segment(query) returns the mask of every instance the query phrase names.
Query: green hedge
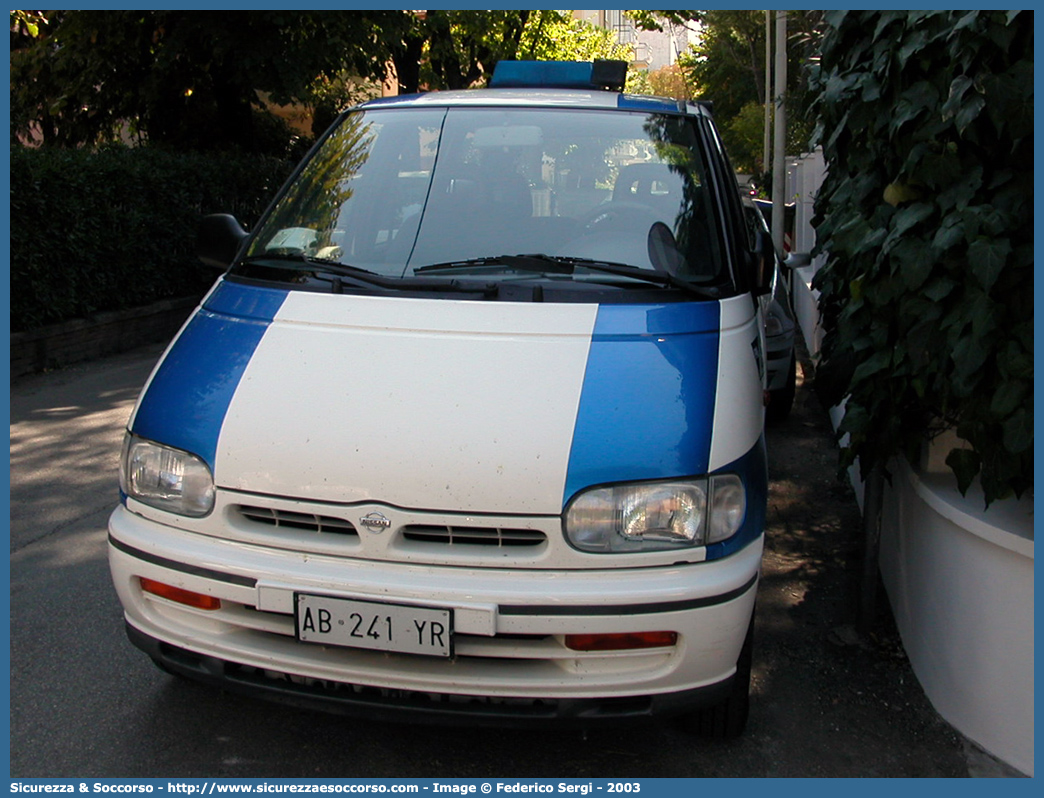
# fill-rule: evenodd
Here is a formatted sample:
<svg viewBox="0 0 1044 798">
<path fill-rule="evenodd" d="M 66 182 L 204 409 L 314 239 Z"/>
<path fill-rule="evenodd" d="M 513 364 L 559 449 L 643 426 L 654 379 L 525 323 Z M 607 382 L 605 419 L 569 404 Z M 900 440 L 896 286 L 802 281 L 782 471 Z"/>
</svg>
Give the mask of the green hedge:
<svg viewBox="0 0 1044 798">
<path fill-rule="evenodd" d="M 197 223 L 202 214 L 232 212 L 247 228 L 255 223 L 294 165 L 283 160 L 258 156 L 187 154 L 147 148 L 109 148 L 99 151 L 13 148 L 11 152 L 11 331 L 22 331 L 95 313 L 131 308 L 167 298 L 203 294 L 218 275 L 198 262 L 193 250 Z"/>
<path fill-rule="evenodd" d="M 818 114 L 828 175 L 816 200 L 817 243 L 830 257 L 816 277 L 826 332 L 817 380 L 832 403 L 848 396 L 841 434 L 849 434 L 845 463 L 857 458 L 865 472 L 901 453 L 915 463 L 925 438 L 950 427 L 972 447 L 953 449 L 947 459 L 963 491 L 979 476 L 987 502 L 1033 489 L 1034 188 L 1033 15 L 1031 11 L 946 11 L 828 12 L 820 61 Z"/>
</svg>

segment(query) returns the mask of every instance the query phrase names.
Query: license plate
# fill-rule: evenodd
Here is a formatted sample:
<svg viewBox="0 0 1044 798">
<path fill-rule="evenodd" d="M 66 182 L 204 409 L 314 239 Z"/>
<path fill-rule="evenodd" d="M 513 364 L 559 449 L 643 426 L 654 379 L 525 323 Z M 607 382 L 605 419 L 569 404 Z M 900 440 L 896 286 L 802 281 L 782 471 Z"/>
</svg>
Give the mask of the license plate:
<svg viewBox="0 0 1044 798">
<path fill-rule="evenodd" d="M 419 607 L 296 593 L 295 610 L 295 622 L 298 640 L 307 642 L 391 652 L 418 654 L 449 658 L 452 653 L 452 610 Z"/>
</svg>

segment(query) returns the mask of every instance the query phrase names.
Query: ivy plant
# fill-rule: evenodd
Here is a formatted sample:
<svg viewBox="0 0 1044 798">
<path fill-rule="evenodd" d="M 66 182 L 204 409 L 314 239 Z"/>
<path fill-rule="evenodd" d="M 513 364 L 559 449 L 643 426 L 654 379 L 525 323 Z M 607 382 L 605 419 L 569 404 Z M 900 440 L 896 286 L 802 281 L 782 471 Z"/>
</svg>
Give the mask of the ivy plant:
<svg viewBox="0 0 1044 798">
<path fill-rule="evenodd" d="M 963 493 L 978 476 L 988 503 L 1033 489 L 1033 14 L 1029 11 L 839 11 L 826 14 L 820 61 L 815 70 L 817 133 L 829 171 L 816 202 L 817 250 L 828 257 L 815 279 L 826 332 L 816 386 L 830 403 L 848 402 L 839 435 L 848 437 L 842 452 L 842 467 L 858 460 L 864 475 L 901 454 L 916 464 L 925 440 L 950 427 L 969 445 L 950 450 L 947 460 Z"/>
</svg>

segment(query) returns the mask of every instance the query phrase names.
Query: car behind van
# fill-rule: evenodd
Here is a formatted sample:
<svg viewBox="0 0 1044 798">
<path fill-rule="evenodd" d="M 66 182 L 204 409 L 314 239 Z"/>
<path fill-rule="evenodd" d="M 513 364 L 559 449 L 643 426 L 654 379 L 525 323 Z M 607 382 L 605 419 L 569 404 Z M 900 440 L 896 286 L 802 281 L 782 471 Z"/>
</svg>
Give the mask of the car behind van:
<svg viewBox="0 0 1044 798">
<path fill-rule="evenodd" d="M 320 140 L 249 235 L 231 216 L 206 217 L 199 228 L 198 255 L 224 272 L 160 359 L 129 420 L 121 461 L 121 501 L 109 521 L 109 561 L 131 641 L 166 671 L 241 693 L 370 718 L 494 725 L 595 725 L 677 716 L 692 730 L 720 738 L 741 733 L 747 716 L 754 610 L 762 555 L 767 484 L 764 437 L 765 343 L 759 304 L 774 267 L 771 243 L 746 225 L 735 180 L 706 106 L 621 92 L 625 65 L 504 61 L 487 89 L 377 99 L 346 112 Z"/>
</svg>

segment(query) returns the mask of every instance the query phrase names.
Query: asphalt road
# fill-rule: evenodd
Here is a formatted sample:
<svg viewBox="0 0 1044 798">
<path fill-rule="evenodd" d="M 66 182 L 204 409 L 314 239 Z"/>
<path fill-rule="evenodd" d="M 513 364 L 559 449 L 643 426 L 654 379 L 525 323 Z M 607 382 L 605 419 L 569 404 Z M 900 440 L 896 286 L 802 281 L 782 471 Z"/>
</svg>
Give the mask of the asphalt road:
<svg viewBox="0 0 1044 798">
<path fill-rule="evenodd" d="M 19 379 L 11 390 L 11 777 L 384 777 L 415 778 L 540 777 L 672 777 L 931 776 L 1006 775 L 937 716 L 921 693 L 884 611 L 880 629 L 866 639 L 854 636 L 849 625 L 857 512 L 850 492 L 834 478 L 835 455 L 823 411 L 802 384 L 792 418 L 770 430 L 770 525 L 759 603 L 750 723 L 743 739 L 722 744 L 694 740 L 669 723 L 638 730 L 545 733 L 383 725 L 297 710 L 221 693 L 162 673 L 128 643 L 106 563 L 106 520 L 117 499 L 116 466 L 123 429 L 134 399 L 162 348 L 152 347 L 86 365 Z"/>
</svg>

